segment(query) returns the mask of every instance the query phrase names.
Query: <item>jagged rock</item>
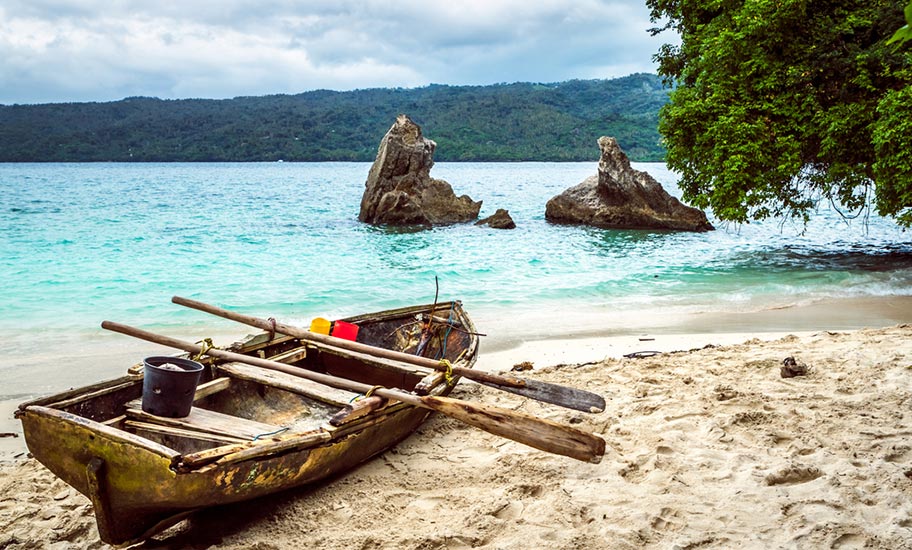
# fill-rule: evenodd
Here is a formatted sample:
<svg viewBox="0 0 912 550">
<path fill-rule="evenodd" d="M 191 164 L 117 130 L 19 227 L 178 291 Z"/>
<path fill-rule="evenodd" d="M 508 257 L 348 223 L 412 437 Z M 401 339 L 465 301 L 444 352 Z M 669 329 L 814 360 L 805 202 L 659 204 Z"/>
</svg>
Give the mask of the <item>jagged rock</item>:
<svg viewBox="0 0 912 550">
<path fill-rule="evenodd" d="M 359 220 L 370 224 L 413 225 L 444 224 L 466 222 L 476 219 L 481 207 L 481 201 L 476 202 L 466 195 L 456 196 L 448 182 L 429 177 L 436 143 L 423 137 L 419 126 L 406 115 L 400 115 L 381 141 L 376 159 L 369 172 L 360 206 Z"/>
<path fill-rule="evenodd" d="M 494 215 L 488 217 L 478 221 L 474 225 L 487 225 L 492 228 L 497 229 L 514 229 L 516 226 L 508 211 L 504 209 L 497 209 Z"/>
<path fill-rule="evenodd" d="M 554 223 L 583 224 L 614 229 L 664 229 L 690 231 L 708 231 L 714 229 L 702 211 L 685 205 L 667 193 L 658 182 L 647 173 L 633 169 L 627 156 L 620 148 L 613 137 L 601 137 L 598 141 L 601 153 L 597 174 L 547 201 L 545 219 Z"/>
</svg>

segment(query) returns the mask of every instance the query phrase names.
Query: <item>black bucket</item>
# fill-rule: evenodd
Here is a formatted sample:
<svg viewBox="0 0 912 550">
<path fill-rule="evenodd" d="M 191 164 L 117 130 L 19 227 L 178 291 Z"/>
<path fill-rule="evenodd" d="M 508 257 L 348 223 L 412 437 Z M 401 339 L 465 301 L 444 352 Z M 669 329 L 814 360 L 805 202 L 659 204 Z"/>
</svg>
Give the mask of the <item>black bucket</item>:
<svg viewBox="0 0 912 550">
<path fill-rule="evenodd" d="M 194 396 L 203 368 L 201 363 L 187 359 L 170 356 L 154 356 L 144 359 L 144 371 L 142 405 L 142 410 L 153 415 L 167 417 L 186 417 L 190 412 Z"/>
</svg>

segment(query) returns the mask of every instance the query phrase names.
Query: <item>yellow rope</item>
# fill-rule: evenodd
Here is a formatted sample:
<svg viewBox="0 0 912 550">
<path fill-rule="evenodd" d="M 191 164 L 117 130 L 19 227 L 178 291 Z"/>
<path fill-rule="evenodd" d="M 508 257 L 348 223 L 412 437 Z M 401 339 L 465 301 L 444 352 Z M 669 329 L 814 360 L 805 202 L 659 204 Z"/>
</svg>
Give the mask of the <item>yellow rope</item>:
<svg viewBox="0 0 912 550">
<path fill-rule="evenodd" d="M 448 386 L 453 386 L 456 382 L 455 377 L 453 374 L 453 367 L 451 363 L 446 359 L 444 358 L 440 360 L 440 364 L 446 367 L 446 370 L 444 374 L 446 382 Z"/>
<path fill-rule="evenodd" d="M 362 395 L 357 395 L 350 400 L 349 403 L 353 403 L 356 401 L 370 397 L 376 390 L 380 389 L 384 389 L 385 387 L 381 385 L 375 385 Z"/>
<path fill-rule="evenodd" d="M 195 343 L 202 345 L 199 352 L 194 358 L 193 360 L 198 361 L 211 350 L 216 348 L 213 343 L 211 338 L 206 338 Z"/>
</svg>

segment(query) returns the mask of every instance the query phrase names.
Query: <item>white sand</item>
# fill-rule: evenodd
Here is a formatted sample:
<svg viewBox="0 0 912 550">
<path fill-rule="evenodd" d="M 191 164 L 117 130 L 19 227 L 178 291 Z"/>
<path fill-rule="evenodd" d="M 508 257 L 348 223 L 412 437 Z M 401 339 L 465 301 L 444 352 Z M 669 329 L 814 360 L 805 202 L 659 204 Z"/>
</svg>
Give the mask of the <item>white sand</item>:
<svg viewBox="0 0 912 550">
<path fill-rule="evenodd" d="M 752 340 L 721 346 L 638 359 L 612 358 L 591 364 L 591 352 L 600 358 L 653 348 L 690 349 L 702 343 L 693 334 L 673 343 L 658 335 L 655 340 L 622 342 L 574 341 L 587 364 L 546 366 L 570 358 L 566 343 L 532 344 L 483 358 L 488 367 L 520 358 L 536 362 L 529 376 L 597 391 L 608 398 L 608 411 L 598 415 L 575 413 L 466 383 L 455 396 L 525 411 L 602 434 L 609 449 L 602 463 L 595 465 L 553 456 L 437 416 L 399 447 L 330 483 L 235 506 L 205 511 L 162 535 L 146 548 L 202 548 L 274 550 L 289 548 L 421 549 L 782 548 L 912 548 L 912 325 L 844 333 L 818 332 L 766 341 Z M 97 539 L 90 503 L 31 460 L 0 465 L 0 549 L 105 548 Z M 791 355 L 811 367 L 808 377 L 780 378 L 782 360 Z"/>
</svg>

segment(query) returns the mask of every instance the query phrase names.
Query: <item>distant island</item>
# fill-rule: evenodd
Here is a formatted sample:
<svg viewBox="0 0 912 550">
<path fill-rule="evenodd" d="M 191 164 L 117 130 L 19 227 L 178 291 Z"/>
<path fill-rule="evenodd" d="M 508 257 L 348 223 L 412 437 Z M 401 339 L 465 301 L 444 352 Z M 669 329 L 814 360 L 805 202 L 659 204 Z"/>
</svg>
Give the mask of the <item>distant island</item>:
<svg viewBox="0 0 912 550">
<path fill-rule="evenodd" d="M 340 161 L 374 161 L 379 141 L 400 112 L 410 115 L 437 143 L 436 161 L 597 161 L 596 139 L 604 135 L 614 136 L 633 161 L 661 161 L 665 154 L 657 129 L 659 108 L 667 102 L 667 91 L 655 74 L 637 74 L 611 80 L 578 80 L 548 84 L 522 83 L 481 86 L 432 85 L 413 89 L 371 89 L 340 92 L 321 90 L 292 95 L 277 95 L 220 100 L 200 99 L 164 100 L 139 96 L 106 103 L 67 103 L 24 105 L 0 105 L 0 162 L 71 162 Z"/>
</svg>

